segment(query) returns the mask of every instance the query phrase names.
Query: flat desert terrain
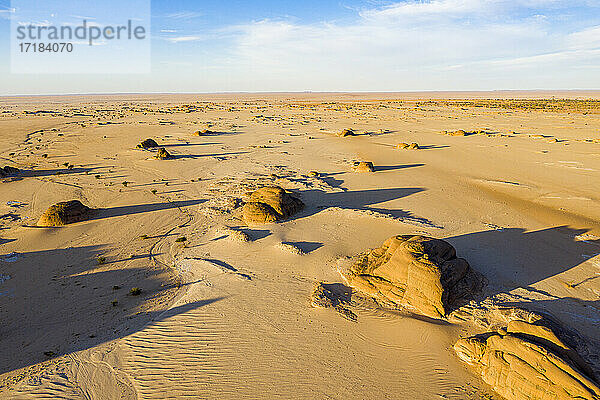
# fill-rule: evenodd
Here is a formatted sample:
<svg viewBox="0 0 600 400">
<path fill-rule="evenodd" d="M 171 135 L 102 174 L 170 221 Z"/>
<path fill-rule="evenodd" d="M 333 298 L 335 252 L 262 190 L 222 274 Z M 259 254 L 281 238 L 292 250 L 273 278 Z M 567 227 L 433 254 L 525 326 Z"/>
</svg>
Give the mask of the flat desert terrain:
<svg viewBox="0 0 600 400">
<path fill-rule="evenodd" d="M 0 97 L 0 168 L 10 167 L 0 181 L 0 399 L 495 399 L 510 398 L 455 352 L 457 340 L 497 329 L 499 337 L 509 337 L 504 327 L 495 327 L 491 317 L 516 308 L 547 315 L 573 339 L 569 347 L 578 353 L 591 379 L 600 372 L 600 99 L 599 92 L 491 92 L 487 93 L 143 95 Z M 407 307 L 395 307 L 356 288 L 345 273 L 359 256 L 397 235 L 419 235 L 447 240 L 483 283 L 466 302 L 439 319 Z M 276 222 L 252 223 L 244 213 L 250 195 L 259 188 L 278 186 L 305 205 Z M 76 199 L 91 210 L 84 220 L 57 227 L 42 226 L 39 219 L 52 204 Z M 168 159 L 156 159 L 157 149 L 136 147 L 149 138 L 171 155 Z M 371 162 L 374 170 L 360 173 L 356 162 Z"/>
</svg>

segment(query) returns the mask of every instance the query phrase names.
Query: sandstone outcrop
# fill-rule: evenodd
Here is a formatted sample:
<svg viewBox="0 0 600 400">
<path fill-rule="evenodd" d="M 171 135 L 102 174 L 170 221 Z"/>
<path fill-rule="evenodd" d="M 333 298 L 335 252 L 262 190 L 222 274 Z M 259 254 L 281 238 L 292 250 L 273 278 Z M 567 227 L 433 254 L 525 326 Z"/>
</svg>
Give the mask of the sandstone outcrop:
<svg viewBox="0 0 600 400">
<path fill-rule="evenodd" d="M 509 400 L 578 399 L 600 400 L 600 390 L 594 381 L 593 373 L 591 369 L 576 352 L 564 343 L 544 320 L 531 321 L 511 320 L 505 329 L 458 340 L 453 348 L 461 360 L 473 366 L 481 375 L 484 381 L 490 385 L 498 393 Z"/>
<path fill-rule="evenodd" d="M 60 202 L 48 208 L 44 214 L 40 218 L 37 224 L 39 226 L 44 226 L 48 227 L 55 226 L 61 226 L 89 219 L 92 210 L 83 204 L 78 200 L 71 200 L 73 201 Z"/>
<path fill-rule="evenodd" d="M 147 149 L 151 148 L 155 148 L 159 146 L 158 145 L 156 141 L 152 139 L 147 139 L 145 140 L 136 146 L 139 148 Z"/>
<path fill-rule="evenodd" d="M 417 314 L 437 319 L 443 319 L 463 302 L 481 289 L 483 280 L 469 265 L 466 260 L 456 257 L 456 252 L 452 245 L 442 240 L 423 236 L 399 235 L 386 240 L 382 246 L 365 253 L 346 271 L 342 272 L 349 285 L 361 292 L 373 297 L 380 302 L 387 303 L 406 308 Z"/>
<path fill-rule="evenodd" d="M 301 210 L 304 206 L 302 201 L 280 187 L 276 186 L 268 186 L 259 189 L 252 193 L 242 209 L 243 219 L 247 224 L 264 223 L 276 222 L 284 220 Z"/>
</svg>

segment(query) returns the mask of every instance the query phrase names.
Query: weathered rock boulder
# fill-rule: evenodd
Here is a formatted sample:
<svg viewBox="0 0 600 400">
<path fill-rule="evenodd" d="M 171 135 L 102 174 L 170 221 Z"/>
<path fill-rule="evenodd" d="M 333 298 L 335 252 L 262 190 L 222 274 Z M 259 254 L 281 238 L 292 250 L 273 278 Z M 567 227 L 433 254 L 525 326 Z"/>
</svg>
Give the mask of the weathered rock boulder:
<svg viewBox="0 0 600 400">
<path fill-rule="evenodd" d="M 205 136 L 214 134 L 216 133 L 208 129 L 203 129 L 201 130 L 196 131 L 192 134 L 195 136 Z"/>
<path fill-rule="evenodd" d="M 244 205 L 242 211 L 243 215 L 243 219 L 247 224 L 276 222 L 284 220 L 301 210 L 304 206 L 302 201 L 280 187 L 276 186 L 268 186 L 257 190 L 251 194 L 248 200 Z"/>
<path fill-rule="evenodd" d="M 8 166 L 4 166 L 6 167 L 0 168 L 0 177 L 10 176 L 11 175 L 15 175 L 19 173 L 21 171 L 20 170 L 14 167 Z"/>
<path fill-rule="evenodd" d="M 145 140 L 136 146 L 139 148 L 147 149 L 150 148 L 155 148 L 159 146 L 155 140 L 151 139 L 147 139 Z"/>
<path fill-rule="evenodd" d="M 356 172 L 374 172 L 375 170 L 373 163 L 368 161 L 355 161 L 353 165 L 353 171 Z"/>
<path fill-rule="evenodd" d="M 369 295 L 381 302 L 404 307 L 418 314 L 437 319 L 443 319 L 463 302 L 481 289 L 483 280 L 469 265 L 466 260 L 457 257 L 453 246 L 442 240 L 423 236 L 399 235 L 386 240 L 382 246 L 361 255 L 350 268 L 342 273 L 349 285 L 359 291 Z"/>
<path fill-rule="evenodd" d="M 164 148 L 160 147 L 162 148 L 159 148 L 155 157 L 158 159 L 169 159 L 173 158 L 171 154 Z"/>
<path fill-rule="evenodd" d="M 402 143 L 397 144 L 395 147 L 398 149 L 405 149 L 416 150 L 420 148 L 418 144 L 416 143 L 410 143 L 410 144 L 402 142 Z"/>
<path fill-rule="evenodd" d="M 593 372 L 577 353 L 566 345 L 543 321 L 530 322 L 517 320 L 509 322 L 505 330 L 461 339 L 453 347 L 460 359 L 473 366 L 496 392 L 510 400 L 528 399 L 532 400 L 553 399 L 583 399 L 596 400 L 600 399 L 600 390 L 593 380 Z"/>
<path fill-rule="evenodd" d="M 343 137 L 351 136 L 355 136 L 356 135 L 354 131 L 355 130 L 349 129 L 343 129 L 342 131 L 338 133 L 338 136 Z"/>
<path fill-rule="evenodd" d="M 79 200 L 71 200 L 73 201 L 61 202 L 51 206 L 46 211 L 40 218 L 37 225 L 50 227 L 53 226 L 61 226 L 89 219 L 92 211 L 90 208 L 84 205 Z"/>
</svg>

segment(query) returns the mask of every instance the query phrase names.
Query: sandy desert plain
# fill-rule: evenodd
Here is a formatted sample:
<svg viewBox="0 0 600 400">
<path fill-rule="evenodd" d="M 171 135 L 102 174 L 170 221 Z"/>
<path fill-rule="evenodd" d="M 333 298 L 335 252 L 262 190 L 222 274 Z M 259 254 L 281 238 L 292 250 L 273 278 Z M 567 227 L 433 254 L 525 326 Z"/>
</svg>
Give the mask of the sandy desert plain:
<svg viewBox="0 0 600 400">
<path fill-rule="evenodd" d="M 0 97 L 0 167 L 10 166 L 0 180 L 0 399 L 196 399 L 245 398 L 324 399 L 422 399 L 599 398 L 594 376 L 600 376 L 600 92 L 493 92 L 485 93 L 147 95 Z M 346 273 L 358 259 L 396 235 L 421 235 L 447 240 L 467 262 L 483 285 L 439 318 L 388 302 L 388 297 L 350 288 Z M 305 206 L 278 222 L 254 223 L 243 217 L 248 196 L 259 187 L 279 186 Z M 58 227 L 39 227 L 38 220 L 51 205 L 74 199 L 91 208 L 86 220 Z M 515 348 L 487 347 L 503 364 L 482 366 L 457 349 L 457 340 L 475 335 L 496 340 L 494 347 L 515 339 Z M 171 155 L 170 159 L 156 159 L 156 150 L 135 147 L 150 138 Z M 533 361 L 519 353 L 523 343 L 544 357 Z M 372 161 L 374 172 L 355 172 L 356 161 Z M 549 360 L 560 369 L 553 376 L 545 364 Z M 402 148 L 399 143 L 418 143 L 418 149 Z M 549 325 L 544 335 L 531 331 Z M 552 322 L 540 326 L 540 315 Z"/>
</svg>

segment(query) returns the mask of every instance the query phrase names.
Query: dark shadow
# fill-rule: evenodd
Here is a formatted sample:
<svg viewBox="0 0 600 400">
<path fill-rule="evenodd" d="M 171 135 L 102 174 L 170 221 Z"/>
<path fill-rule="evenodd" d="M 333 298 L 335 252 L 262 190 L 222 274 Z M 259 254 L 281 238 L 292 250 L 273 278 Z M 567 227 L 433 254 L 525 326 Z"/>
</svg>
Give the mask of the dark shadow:
<svg viewBox="0 0 600 400">
<path fill-rule="evenodd" d="M 266 229 L 254 229 L 242 227 L 238 228 L 238 229 L 249 236 L 252 241 L 254 241 L 262 239 L 268 237 L 271 233 L 271 231 Z"/>
<path fill-rule="evenodd" d="M 221 145 L 224 143 L 212 142 L 207 142 L 205 143 L 190 143 L 170 144 L 162 144 L 158 146 L 161 147 L 170 147 L 168 148 L 175 147 L 183 147 L 196 146 L 215 145 Z"/>
<path fill-rule="evenodd" d="M 196 137 L 213 137 L 217 136 L 234 135 L 242 134 L 244 132 L 236 131 L 211 131 L 207 133 L 203 133 L 202 135 Z"/>
<path fill-rule="evenodd" d="M 248 280 L 252 280 L 252 277 L 249 275 L 241 272 L 236 268 L 233 266 L 221 260 L 216 259 L 212 259 L 206 258 L 207 259 L 202 259 L 209 262 L 217 266 L 221 269 L 227 272 L 231 272 Z"/>
<path fill-rule="evenodd" d="M 101 168 L 93 167 L 87 168 L 83 168 L 79 167 L 70 169 L 66 168 L 62 168 L 47 170 L 23 170 L 16 176 L 25 177 L 41 177 L 59 175 L 78 174 L 93 173 L 91 172 L 101 173 Z"/>
<path fill-rule="evenodd" d="M 320 179 L 330 186 L 334 188 L 338 188 L 343 190 L 346 191 L 347 189 L 342 186 L 344 182 L 344 180 L 337 179 L 332 176 L 334 174 L 321 174 Z"/>
<path fill-rule="evenodd" d="M 12 242 L 16 241 L 16 239 L 8 239 L 0 238 L 0 245 L 1 245 Z"/>
<path fill-rule="evenodd" d="M 589 229 L 576 229 L 566 226 L 558 226 L 534 231 L 526 231 L 520 228 L 510 228 L 478 232 L 446 238 L 455 247 L 458 255 L 466 259 L 474 269 L 482 273 L 489 282 L 483 293 L 483 298 L 504 294 L 518 288 L 524 288 L 529 294 L 520 294 L 521 300 L 501 304 L 502 306 L 519 307 L 551 315 L 562 321 L 564 325 L 577 330 L 579 325 L 588 324 L 587 331 L 590 332 L 590 326 L 596 326 L 600 321 L 600 301 L 586 301 L 579 299 L 559 296 L 535 287 L 537 283 L 562 274 L 578 266 L 594 256 L 600 254 L 600 240 L 575 240 L 576 236 L 587 233 Z M 567 292 L 595 282 L 598 276 L 592 268 L 588 268 L 589 276 L 571 280 L 566 276 L 557 278 L 558 284 L 563 286 Z"/>
<path fill-rule="evenodd" d="M 178 201 L 158 203 L 124 206 L 100 209 L 95 209 L 93 213 L 92 220 L 122 216 L 135 214 L 158 211 L 176 208 L 180 208 L 199 204 L 207 200 L 187 200 L 185 201 Z"/>
<path fill-rule="evenodd" d="M 586 233 L 587 229 L 574 229 L 567 226 L 560 226 L 534 231 L 526 231 L 520 228 L 508 228 L 478 232 L 452 237 L 445 239 L 456 247 L 460 256 L 468 260 L 473 267 L 483 273 L 491 283 L 490 287 L 491 291 L 500 292 L 509 291 L 519 287 L 531 289 L 531 285 L 562 273 L 586 261 L 583 255 L 588 255 L 600 253 L 600 240 L 590 241 L 578 241 L 573 238 L 578 235 Z"/>
<path fill-rule="evenodd" d="M 287 244 L 289 244 L 300 249 L 301 250 L 305 253 L 310 253 L 315 250 L 323 246 L 323 243 L 319 242 L 300 241 L 294 242 L 287 241 L 282 243 Z"/>
<path fill-rule="evenodd" d="M 320 190 L 311 190 L 301 191 L 300 195 L 306 206 L 300 213 L 298 213 L 296 218 L 308 217 L 328 208 L 333 207 L 377 212 L 382 214 L 428 226 L 437 227 L 432 222 L 424 218 L 414 216 L 409 211 L 405 211 L 398 208 L 385 208 L 381 207 L 373 208 L 372 205 L 383 203 L 395 200 L 424 191 L 424 188 L 388 188 L 384 189 L 376 189 L 353 191 L 346 191 L 330 193 Z"/>
<path fill-rule="evenodd" d="M 451 146 L 447 145 L 419 145 L 419 150 L 426 150 L 437 149 L 448 148 Z"/>
<path fill-rule="evenodd" d="M 224 157 L 232 155 L 237 155 L 246 154 L 249 152 L 230 152 L 226 153 L 216 153 L 208 154 L 192 155 L 186 154 L 182 155 L 172 154 L 171 160 L 184 159 L 195 159 L 207 157 Z"/>
<path fill-rule="evenodd" d="M 399 164 L 401 165 L 389 166 L 380 166 L 376 165 L 375 168 L 375 172 L 379 172 L 397 170 L 423 166 L 426 164 Z"/>
<path fill-rule="evenodd" d="M 222 297 L 204 299 L 175 307 L 148 312 L 139 312 L 141 305 L 166 292 L 174 296 L 176 288 L 184 286 L 176 281 L 164 282 L 160 269 L 148 268 L 145 260 L 116 264 L 109 270 L 98 270 L 98 257 L 106 255 L 110 258 L 110 250 L 103 246 L 83 246 L 21 253 L 13 262 L 2 261 L 7 257 L 0 257 L 0 273 L 12 277 L 2 283 L 0 294 L 0 307 L 3 311 L 0 329 L 0 374 L 36 364 L 55 357 L 91 348 L 103 343 L 124 337 L 144 328 L 149 323 L 156 322 L 209 305 L 224 298 Z M 133 296 L 130 292 L 130 288 L 141 288 L 141 294 Z"/>
</svg>

